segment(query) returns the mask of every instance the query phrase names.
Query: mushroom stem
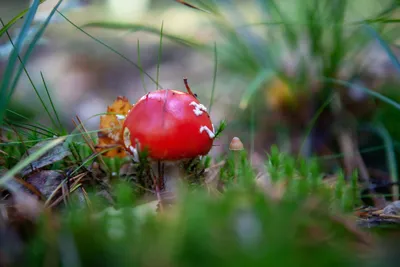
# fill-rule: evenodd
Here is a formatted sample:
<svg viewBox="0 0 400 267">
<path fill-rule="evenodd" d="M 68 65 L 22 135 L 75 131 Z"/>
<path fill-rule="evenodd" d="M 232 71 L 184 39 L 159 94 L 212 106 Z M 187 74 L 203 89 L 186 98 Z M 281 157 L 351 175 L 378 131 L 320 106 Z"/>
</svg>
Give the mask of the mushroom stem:
<svg viewBox="0 0 400 267">
<path fill-rule="evenodd" d="M 165 167 L 163 176 L 164 182 L 164 187 L 166 192 L 176 193 L 178 186 L 179 181 L 184 178 L 184 173 L 182 169 L 180 168 L 178 163 L 169 163 L 171 164 L 166 164 Z"/>
<path fill-rule="evenodd" d="M 162 199 L 161 195 L 160 182 L 162 176 L 160 174 L 160 161 L 157 161 L 157 167 L 158 173 L 157 171 L 157 176 L 155 175 L 153 176 L 154 180 L 153 180 L 156 193 L 157 199 L 159 201 L 160 205 L 160 210 L 163 211 Z M 152 164 L 152 168 L 154 173 L 156 173 L 154 170 L 155 168 L 154 164 Z"/>
<path fill-rule="evenodd" d="M 177 191 L 179 181 L 184 178 L 185 173 L 179 165 L 179 162 L 169 162 L 157 161 L 152 164 L 152 168 L 154 172 L 158 174 L 155 182 L 156 184 L 156 192 L 158 200 L 162 200 L 163 196 L 175 195 Z M 162 190 L 161 187 L 162 183 L 164 185 Z"/>
</svg>

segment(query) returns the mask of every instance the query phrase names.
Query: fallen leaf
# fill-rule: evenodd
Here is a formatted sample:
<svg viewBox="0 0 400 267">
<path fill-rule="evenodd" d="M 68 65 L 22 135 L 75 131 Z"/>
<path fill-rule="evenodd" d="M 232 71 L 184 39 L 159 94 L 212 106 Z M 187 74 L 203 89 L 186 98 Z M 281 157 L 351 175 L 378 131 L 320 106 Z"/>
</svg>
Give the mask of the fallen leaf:
<svg viewBox="0 0 400 267">
<path fill-rule="evenodd" d="M 125 151 L 122 146 L 123 135 L 122 130 L 122 126 L 124 122 L 125 118 L 132 106 L 127 98 L 119 96 L 113 103 L 112 105 L 107 107 L 107 112 L 112 114 L 102 115 L 100 118 L 100 131 L 98 135 L 98 144 L 95 149 L 100 152 L 111 148 L 116 147 L 102 154 L 107 157 L 118 157 L 122 158 L 127 155 Z"/>
<path fill-rule="evenodd" d="M 39 172 L 33 173 L 26 178 L 26 182 L 30 184 L 40 191 L 43 196 L 47 199 L 59 185 L 64 179 L 64 175 L 61 173 L 57 171 L 51 170 L 44 170 Z"/>
<path fill-rule="evenodd" d="M 399 216 L 400 214 L 400 201 L 394 201 L 388 205 L 382 210 L 382 214 L 385 215 L 392 215 Z"/>
<path fill-rule="evenodd" d="M 33 171 L 54 163 L 59 161 L 66 157 L 71 155 L 72 154 L 68 147 L 69 146 L 66 146 L 64 142 L 55 146 L 40 157 L 36 160 L 30 163 L 28 166 L 21 170 L 21 174 L 24 176 L 32 172 Z M 29 155 L 33 154 L 44 146 L 49 142 L 52 142 L 50 141 L 43 141 L 38 143 L 27 151 L 27 152 L 23 157 L 23 159 L 27 157 Z"/>
<path fill-rule="evenodd" d="M 26 192 L 26 188 L 22 186 L 15 180 L 11 180 L 12 182 L 9 181 L 7 184 L 7 189 L 11 194 L 13 202 L 13 208 L 21 215 L 25 217 L 29 217 L 31 219 L 36 219 L 43 210 L 43 206 L 36 196 Z"/>
</svg>

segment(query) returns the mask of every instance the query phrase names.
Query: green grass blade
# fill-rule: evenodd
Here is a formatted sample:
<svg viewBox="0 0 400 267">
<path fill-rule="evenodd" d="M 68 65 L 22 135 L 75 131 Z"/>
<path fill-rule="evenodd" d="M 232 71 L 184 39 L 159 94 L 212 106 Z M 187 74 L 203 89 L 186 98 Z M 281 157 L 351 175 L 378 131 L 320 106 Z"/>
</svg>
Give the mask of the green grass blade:
<svg viewBox="0 0 400 267">
<path fill-rule="evenodd" d="M 325 109 L 331 102 L 334 96 L 333 93 L 319 108 L 312 118 L 307 128 L 305 136 L 303 141 L 300 147 L 299 154 L 299 158 L 301 154 L 302 154 L 308 138 L 311 132 L 319 117 Z"/>
<path fill-rule="evenodd" d="M 11 87 L 12 89 L 16 88 L 20 76 L 23 70 L 27 73 L 26 68 L 25 70 L 25 65 L 32 53 L 36 45 L 39 40 L 43 35 L 45 30 L 50 22 L 55 12 L 62 2 L 64 0 L 59 0 L 50 13 L 43 24 L 35 35 L 26 52 L 22 60 L 21 65 L 14 79 Z M 42 102 L 43 107 L 47 110 L 47 108 Z M 36 88 L 32 83 L 33 88 L 34 87 L 35 91 L 37 91 Z M 40 99 L 39 95 L 38 96 Z"/>
<path fill-rule="evenodd" d="M 36 132 L 42 135 L 47 136 L 53 136 L 57 134 L 53 132 L 45 127 L 43 127 L 27 123 L 12 122 L 6 119 L 5 118 L 4 122 L 9 125 L 15 126 L 15 127 L 27 130 L 32 132 Z M 40 130 L 41 132 L 37 131 Z"/>
<path fill-rule="evenodd" d="M 214 64 L 213 79 L 211 95 L 210 99 L 209 108 L 209 114 L 211 114 L 211 110 L 213 103 L 215 90 L 216 84 L 217 74 L 218 60 L 217 45 L 215 41 L 214 46 Z"/>
<path fill-rule="evenodd" d="M 28 140 L 24 140 L 24 143 L 28 144 L 33 143 L 35 143 L 43 141 L 48 141 L 54 139 L 54 136 L 50 136 L 52 137 L 36 139 Z M 12 141 L 14 142 L 0 143 L 0 147 L 2 147 L 12 145 L 19 145 L 22 143 L 18 141 Z M 73 133 L 65 136 L 66 138 L 70 138 L 79 137 L 83 135 L 82 133 Z M 94 130 L 90 131 L 87 131 L 86 134 L 94 134 L 99 132 L 102 130 Z M 85 142 L 82 142 L 82 144 L 85 144 Z M 81 143 L 77 142 L 75 142 L 79 144 Z"/>
<path fill-rule="evenodd" d="M 98 152 L 94 153 L 84 160 L 82 160 L 82 163 L 70 173 L 70 177 L 78 171 L 85 166 L 85 164 L 89 163 L 90 161 L 95 159 L 96 157 L 100 156 L 105 153 L 111 150 L 116 149 L 114 148 L 107 148 L 109 149 L 105 149 L 100 152 Z"/>
<path fill-rule="evenodd" d="M 396 157 L 394 150 L 394 146 L 393 141 L 389 133 L 386 128 L 382 125 L 378 125 L 377 130 L 377 131 L 381 137 L 384 142 L 385 145 L 386 155 L 387 158 L 389 171 L 392 181 L 393 182 L 397 184 L 399 180 L 398 177 L 398 169 Z M 398 191 L 397 194 L 398 196 Z"/>
<path fill-rule="evenodd" d="M 28 14 L 30 10 L 30 8 L 28 8 L 18 14 L 12 19 L 7 23 L 5 25 L 4 24 L 0 30 L 0 37 L 9 29 L 19 20 L 24 18 L 27 12 Z M 40 4 L 44 3 L 47 0 L 40 0 L 39 3 Z"/>
<path fill-rule="evenodd" d="M 159 74 L 161 61 L 162 53 L 162 48 L 163 36 L 163 32 L 164 22 L 162 21 L 160 33 L 159 51 L 158 55 L 157 68 L 156 80 L 157 82 L 156 90 L 160 89 L 159 88 Z"/>
<path fill-rule="evenodd" d="M 259 0 L 260 4 L 263 8 L 265 12 L 272 15 L 272 11 L 274 10 L 275 11 L 277 15 L 283 23 L 282 24 L 284 27 L 283 33 L 285 34 L 286 39 L 290 45 L 290 47 L 294 48 L 298 42 L 298 37 L 295 30 L 290 26 L 295 25 L 295 24 L 288 23 L 288 19 L 277 4 L 278 3 L 274 0 Z"/>
<path fill-rule="evenodd" d="M 21 68 L 25 73 L 33 89 L 44 109 L 51 121 L 52 121 L 53 125 L 57 127 L 53 118 L 50 113 L 39 92 L 25 66 L 24 62 L 18 54 L 18 60 L 20 61 L 21 67 Z M 15 47 L 10 35 L 8 34 L 10 33 L 6 32 L 7 35 L 11 44 Z M 11 98 L 13 91 L 12 89 L 8 97 Z M 19 80 L 18 79 L 18 73 L 15 78 L 15 81 Z M 12 88 L 14 88 L 15 84 Z"/>
<path fill-rule="evenodd" d="M 141 62 L 140 49 L 140 43 L 138 38 L 137 43 L 137 53 L 138 61 L 138 65 L 140 68 L 139 72 L 141 79 L 143 87 L 143 88 L 146 94 L 148 92 L 146 88 L 146 86 L 143 73 L 141 70 L 142 68 L 143 70 Z"/>
<path fill-rule="evenodd" d="M 1 83 L 0 90 L 0 125 L 2 124 L 5 110 L 9 100 L 7 91 L 10 90 L 12 91 L 15 88 L 9 88 L 14 73 L 14 69 L 24 41 L 39 5 L 40 1 L 39 0 L 35 0 L 32 4 L 30 8 L 21 30 L 19 34 L 13 50 L 9 57 L 7 65 L 5 70 L 3 74 L 3 79 Z"/>
<path fill-rule="evenodd" d="M 63 14 L 61 12 L 57 11 L 64 19 L 81 32 L 96 42 L 102 45 L 125 60 L 136 68 L 141 71 L 153 82 L 158 86 L 160 86 L 162 89 L 162 86 L 158 84 L 156 80 L 152 77 L 142 68 L 137 64 L 113 48 L 97 38 L 93 36 L 74 23 L 70 20 Z"/>
<path fill-rule="evenodd" d="M 62 124 L 57 111 L 55 107 L 51 97 L 50 94 L 49 90 L 46 83 L 42 72 L 40 72 L 43 84 L 48 98 L 51 106 L 52 108 L 58 123 L 60 131 L 64 134 L 66 134 L 66 131 L 63 125 Z"/>
<path fill-rule="evenodd" d="M 329 61 L 324 61 L 331 63 L 327 66 L 328 68 L 325 75 L 334 76 L 338 69 L 345 53 L 344 40 L 344 30 L 343 26 L 345 14 L 346 12 L 347 0 L 341 0 L 337 1 L 329 1 L 330 9 L 330 13 L 331 19 L 330 21 L 332 29 L 332 35 L 333 47 L 329 54 Z"/>
<path fill-rule="evenodd" d="M 133 32 L 140 31 L 153 34 L 160 35 L 160 29 L 150 26 L 143 25 L 139 24 L 129 23 L 124 23 L 102 22 L 93 22 L 82 25 L 81 28 L 98 28 L 114 30 L 127 30 Z M 199 49 L 204 48 L 204 45 L 197 41 L 192 39 L 181 36 L 176 35 L 163 32 L 163 36 L 170 40 L 190 47 Z"/>
<path fill-rule="evenodd" d="M 43 155 L 48 151 L 59 144 L 61 144 L 65 139 L 65 137 L 61 137 L 50 141 L 50 142 L 39 149 L 34 153 L 31 154 L 23 160 L 21 161 L 17 164 L 10 170 L 1 177 L 0 178 L 0 185 L 4 185 L 23 169 L 34 161 L 41 157 Z"/>
<path fill-rule="evenodd" d="M 335 79 L 328 78 L 324 78 L 327 82 L 331 82 L 340 85 L 345 86 L 349 88 L 353 88 L 360 89 L 370 95 L 394 107 L 399 110 L 400 110 L 400 104 L 393 100 L 379 93 L 362 86 L 357 84 L 358 85 L 354 84 L 344 81 Z"/>
<path fill-rule="evenodd" d="M 367 30 L 371 35 L 373 37 L 377 40 L 380 45 L 385 51 L 390 59 L 392 63 L 398 72 L 400 73 L 400 63 L 398 59 L 389 46 L 380 36 L 377 31 L 370 26 L 369 25 L 365 25 L 365 26 Z"/>
<path fill-rule="evenodd" d="M 242 109 L 246 109 L 249 102 L 251 98 L 257 91 L 263 83 L 264 83 L 274 75 L 274 74 L 271 70 L 267 69 L 267 70 L 260 71 L 256 77 L 253 80 L 245 91 L 240 101 L 239 107 Z"/>
<path fill-rule="evenodd" d="M 20 118 L 27 121 L 30 121 L 30 119 L 25 116 L 21 114 L 19 114 L 19 113 L 9 109 L 6 109 L 6 113 L 7 112 L 19 117 Z M 51 132 L 51 130 L 47 129 L 48 128 L 44 125 L 37 122 L 35 122 L 35 126 L 38 126 L 48 130 Z M 55 134 L 54 131 L 53 134 Z"/>
<path fill-rule="evenodd" d="M 375 126 L 369 125 L 360 128 L 365 129 L 374 132 L 380 136 L 384 144 L 384 146 L 386 153 L 387 167 L 388 167 L 391 179 L 392 182 L 397 184 L 399 180 L 398 177 L 398 168 L 397 164 L 396 155 L 394 151 L 395 146 L 393 141 L 388 131 L 383 125 L 379 124 Z M 397 198 L 399 192 L 395 192 L 396 198 Z"/>
<path fill-rule="evenodd" d="M 256 127 L 256 108 L 253 106 L 250 107 L 251 111 L 250 126 L 250 155 L 254 155 L 255 149 L 255 145 Z M 252 160 L 252 156 L 251 159 L 249 160 Z"/>
</svg>

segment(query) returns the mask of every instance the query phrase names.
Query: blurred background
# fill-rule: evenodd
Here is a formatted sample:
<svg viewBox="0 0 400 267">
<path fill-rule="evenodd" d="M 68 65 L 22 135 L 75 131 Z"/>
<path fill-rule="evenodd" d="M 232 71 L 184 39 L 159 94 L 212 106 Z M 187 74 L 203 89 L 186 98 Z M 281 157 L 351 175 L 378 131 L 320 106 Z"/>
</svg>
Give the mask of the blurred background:
<svg viewBox="0 0 400 267">
<path fill-rule="evenodd" d="M 388 103 L 386 97 L 396 102 L 399 98 L 398 87 L 399 70 L 396 56 L 398 52 L 397 24 L 393 20 L 398 12 L 396 1 L 354 0 L 316 1 L 312 0 L 250 1 L 190 1 L 198 10 L 172 0 L 65 0 L 59 9 L 69 21 L 56 13 L 28 61 L 27 70 L 41 94 L 45 94 L 41 72 L 63 122 L 71 132 L 75 127 L 71 121 L 77 114 L 89 129 L 98 129 L 99 117 L 94 115 L 104 112 L 119 95 L 126 96 L 133 103 L 148 90 L 156 90 L 156 84 L 145 76 L 143 85 L 139 71 L 131 62 L 138 63 L 138 40 L 140 44 L 140 60 L 144 70 L 155 80 L 160 49 L 160 30 L 163 23 L 163 35 L 159 82 L 163 88 L 184 90 L 182 78 L 187 77 L 192 88 L 207 107 L 212 102 L 211 115 L 215 125 L 226 119 L 228 126 L 212 153 L 217 156 L 226 150 L 232 136 L 239 136 L 252 153 L 253 161 L 263 159 L 271 144 L 278 144 L 283 151 L 308 156 L 318 156 L 330 172 L 343 165 L 351 171 L 356 164 L 355 155 L 348 155 L 353 147 L 359 149 L 370 173 L 377 172 L 385 177 L 396 174 L 399 131 L 397 126 L 398 106 Z M 50 124 L 27 76 L 22 74 L 12 99 L 11 108 L 28 117 L 46 124 Z M 2 0 L 0 15 L 3 21 L 7 22 L 30 4 L 27 0 Z M 58 1 L 49 0 L 40 6 L 31 29 L 33 36 Z M 2 36 L 0 50 L 0 70 L 2 74 L 11 49 L 7 36 Z M 22 20 L 10 29 L 9 34 L 14 38 L 18 33 Z M 102 24 L 95 27 L 86 25 L 94 22 Z M 215 93 L 212 87 L 215 79 Z"/>
</svg>

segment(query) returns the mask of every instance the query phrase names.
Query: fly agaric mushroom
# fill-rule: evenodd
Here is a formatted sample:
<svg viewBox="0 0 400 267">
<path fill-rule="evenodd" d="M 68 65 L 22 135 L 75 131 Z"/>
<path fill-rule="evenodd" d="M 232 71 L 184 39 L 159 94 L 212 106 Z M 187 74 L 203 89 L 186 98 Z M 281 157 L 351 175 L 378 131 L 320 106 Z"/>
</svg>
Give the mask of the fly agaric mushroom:
<svg viewBox="0 0 400 267">
<path fill-rule="evenodd" d="M 187 79 L 183 80 L 188 92 L 183 92 L 175 90 L 164 89 L 151 92 L 140 98 L 127 115 L 123 126 L 124 142 L 125 147 L 138 161 L 138 152 L 146 149 L 149 158 L 152 163 L 153 169 L 156 162 L 159 177 L 162 181 L 165 187 L 165 191 L 174 191 L 176 179 L 182 177 L 182 173 L 177 165 L 180 161 L 206 155 L 212 147 L 215 135 L 215 131 L 206 107 L 200 103 L 195 94 L 193 94 L 187 83 Z"/>
</svg>

